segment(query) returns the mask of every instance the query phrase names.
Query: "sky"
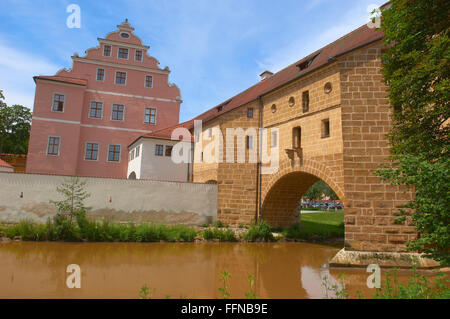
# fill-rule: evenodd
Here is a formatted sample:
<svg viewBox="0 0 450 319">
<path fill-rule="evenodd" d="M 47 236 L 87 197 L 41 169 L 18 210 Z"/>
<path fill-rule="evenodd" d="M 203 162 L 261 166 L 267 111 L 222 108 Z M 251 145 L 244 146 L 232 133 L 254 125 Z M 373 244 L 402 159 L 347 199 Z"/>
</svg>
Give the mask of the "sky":
<svg viewBox="0 0 450 319">
<path fill-rule="evenodd" d="M 366 23 L 370 15 L 369 6 L 380 6 L 388 0 L 185 0 L 117 0 L 101 1 L 81 0 L 0 0 L 0 87 L 9 105 L 20 104 L 33 109 L 35 87 L 33 75 L 54 75 L 59 69 L 72 67 L 71 56 L 76 52 L 83 56 L 86 50 L 97 45 L 97 37 L 104 37 L 126 18 L 135 29 L 134 33 L 150 48 L 148 54 L 158 59 L 162 68 L 168 65 L 171 71 L 169 80 L 180 88 L 183 100 L 180 113 L 180 121 L 188 120 L 228 99 L 258 82 L 260 73 L 266 70 L 276 72 Z M 67 28 L 66 21 L 69 15 L 66 10 L 70 4 L 78 4 L 81 10 L 81 28 Z"/>
</svg>

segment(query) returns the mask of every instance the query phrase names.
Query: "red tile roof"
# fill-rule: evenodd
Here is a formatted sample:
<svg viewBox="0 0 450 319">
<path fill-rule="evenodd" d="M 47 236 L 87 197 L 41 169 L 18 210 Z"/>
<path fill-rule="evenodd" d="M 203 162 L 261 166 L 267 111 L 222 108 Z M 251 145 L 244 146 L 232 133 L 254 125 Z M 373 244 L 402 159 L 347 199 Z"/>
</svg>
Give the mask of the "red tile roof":
<svg viewBox="0 0 450 319">
<path fill-rule="evenodd" d="M 271 91 L 287 83 L 303 76 L 313 71 L 330 63 L 339 56 L 382 39 L 385 34 L 380 30 L 372 29 L 364 25 L 355 30 L 289 66 L 266 79 L 245 90 L 228 100 L 216 106 L 194 118 L 186 122 L 145 135 L 142 137 L 150 137 L 170 139 L 172 130 L 178 127 L 184 127 L 191 130 L 194 126 L 194 120 L 202 120 L 204 123 L 246 104 Z M 302 69 L 298 66 L 303 64 L 310 65 Z"/>
<path fill-rule="evenodd" d="M 213 119 L 229 111 L 255 100 L 260 96 L 269 92 L 287 83 L 330 63 L 339 56 L 382 39 L 384 35 L 382 31 L 370 28 L 366 25 L 364 25 L 355 30 L 300 60 L 294 63 L 282 70 L 242 92 L 225 102 L 203 113 L 195 118 L 205 122 Z M 309 67 L 301 70 L 298 66 L 313 59 Z M 219 113 L 218 109 L 221 107 L 222 109 Z"/>
<path fill-rule="evenodd" d="M 8 163 L 0 159 L 0 167 L 14 168 L 12 167 L 14 166 L 12 166 Z"/>
<path fill-rule="evenodd" d="M 49 80 L 51 81 L 67 83 L 84 86 L 87 86 L 88 82 L 88 80 L 84 79 L 73 78 L 60 76 L 36 76 L 34 77 L 33 78 L 36 83 L 37 78 L 38 79 Z"/>
</svg>

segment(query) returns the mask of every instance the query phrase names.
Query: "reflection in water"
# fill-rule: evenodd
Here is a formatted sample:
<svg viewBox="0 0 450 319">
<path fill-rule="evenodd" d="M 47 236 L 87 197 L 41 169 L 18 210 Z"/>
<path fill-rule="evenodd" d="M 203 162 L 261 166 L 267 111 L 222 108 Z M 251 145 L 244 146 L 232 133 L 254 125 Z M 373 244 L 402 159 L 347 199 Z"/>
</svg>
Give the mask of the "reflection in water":
<svg viewBox="0 0 450 319">
<path fill-rule="evenodd" d="M 220 298 L 218 291 L 220 271 L 227 270 L 231 275 L 229 282 L 230 291 L 233 298 L 244 298 L 249 286 L 247 279 L 248 274 L 255 274 L 256 294 L 262 298 L 322 298 L 324 294 L 321 285 L 324 270 L 329 278 L 338 276 L 336 272 L 320 269 L 340 248 L 304 243 L 138 243 L 86 243 L 15 242 L 0 245 L 0 298 L 137 298 L 140 288 L 145 284 L 155 291 L 154 298 L 172 297 L 207 298 Z M 78 264 L 81 268 L 81 289 L 69 289 L 66 285 L 66 267 L 70 264 Z M 345 276 L 353 290 L 364 290 L 368 273 L 357 271 Z"/>
</svg>

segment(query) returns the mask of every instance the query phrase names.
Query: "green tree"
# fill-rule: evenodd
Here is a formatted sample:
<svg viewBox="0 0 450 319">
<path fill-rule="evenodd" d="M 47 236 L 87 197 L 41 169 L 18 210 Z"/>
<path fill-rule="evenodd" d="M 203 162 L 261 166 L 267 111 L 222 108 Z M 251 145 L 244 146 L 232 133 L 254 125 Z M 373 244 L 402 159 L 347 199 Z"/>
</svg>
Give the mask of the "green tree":
<svg viewBox="0 0 450 319">
<path fill-rule="evenodd" d="M 449 124 L 450 106 L 449 75 L 450 71 L 449 28 L 450 2 L 446 0 L 392 0 L 390 8 L 383 10 L 383 14 L 381 27 L 385 32 L 385 42 L 388 49 L 383 58 L 383 71 L 384 79 L 388 86 L 390 104 L 393 109 L 393 127 L 388 136 L 391 146 L 390 165 L 385 165 L 376 173 L 384 180 L 390 181 L 394 185 L 405 185 L 415 192 L 415 198 L 407 206 L 408 210 L 401 210 L 397 223 L 403 223 L 410 215 L 419 234 L 418 239 L 408 243 L 408 249 L 421 252 L 445 265 L 449 265 L 450 259 L 450 198 Z"/>
<path fill-rule="evenodd" d="M 32 115 L 30 109 L 20 105 L 16 105 L 8 106 L 4 101 L 4 96 L 2 91 L 0 89 L 0 153 L 27 154 Z"/>
<path fill-rule="evenodd" d="M 337 200 L 338 198 L 334 191 L 324 182 L 324 181 L 320 180 L 319 181 L 312 185 L 307 191 L 304 196 L 306 198 L 310 200 L 319 200 L 322 198 L 322 194 L 326 195 L 324 196 L 329 196 L 331 200 Z"/>
<path fill-rule="evenodd" d="M 69 179 L 64 181 L 61 185 L 57 187 L 57 191 L 65 198 L 59 201 L 50 200 L 50 203 L 56 206 L 58 210 L 57 217 L 67 220 L 71 225 L 75 218 L 76 219 L 84 218 L 86 213 L 89 208 L 85 206 L 84 202 L 90 195 L 85 189 L 86 182 L 81 180 L 77 177 L 72 177 Z"/>
</svg>

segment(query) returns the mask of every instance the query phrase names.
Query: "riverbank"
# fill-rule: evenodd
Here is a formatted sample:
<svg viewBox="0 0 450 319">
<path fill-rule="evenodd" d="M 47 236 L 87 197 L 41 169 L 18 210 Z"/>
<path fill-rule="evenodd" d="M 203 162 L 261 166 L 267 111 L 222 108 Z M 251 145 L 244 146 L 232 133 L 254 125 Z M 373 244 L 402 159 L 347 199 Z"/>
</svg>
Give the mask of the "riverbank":
<svg viewBox="0 0 450 319">
<path fill-rule="evenodd" d="M 230 227 L 220 222 L 210 225 L 203 225 L 203 227 L 192 227 L 181 225 L 143 224 L 136 225 L 132 224 L 123 224 L 85 220 L 81 223 L 75 223 L 60 225 L 56 225 L 50 221 L 45 224 L 40 224 L 24 221 L 18 224 L 10 225 L 0 225 L 0 242 L 22 241 L 56 241 L 79 242 L 253 242 L 276 241 L 290 241 L 313 242 L 337 244 L 343 242 L 344 230 L 343 220 L 344 216 L 343 212 L 334 212 L 330 213 L 320 213 L 302 214 L 301 222 L 293 225 L 291 227 L 274 229 L 263 221 L 255 225 L 240 225 L 236 227 Z"/>
</svg>

